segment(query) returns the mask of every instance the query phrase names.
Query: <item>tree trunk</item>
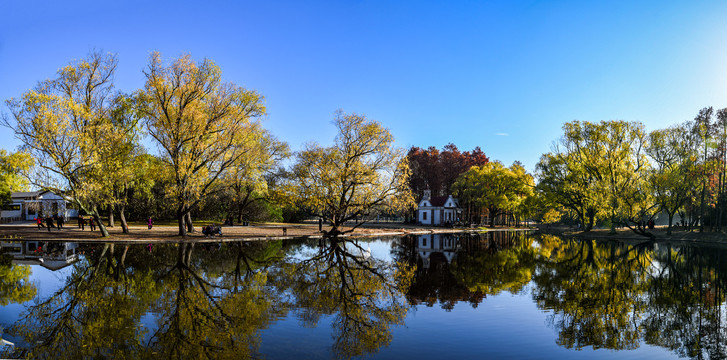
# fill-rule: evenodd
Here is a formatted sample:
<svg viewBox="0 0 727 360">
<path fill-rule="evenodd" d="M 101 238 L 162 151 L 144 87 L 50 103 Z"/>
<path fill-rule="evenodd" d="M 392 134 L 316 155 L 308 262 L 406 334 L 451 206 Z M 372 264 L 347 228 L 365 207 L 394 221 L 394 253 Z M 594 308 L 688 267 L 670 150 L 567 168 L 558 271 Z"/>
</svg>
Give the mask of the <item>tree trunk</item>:
<svg viewBox="0 0 727 360">
<path fill-rule="evenodd" d="M 178 235 L 181 236 L 185 236 L 187 235 L 185 223 L 186 214 L 184 211 L 184 206 L 181 204 L 178 208 L 177 212 L 177 216 L 179 231 Z"/>
<path fill-rule="evenodd" d="M 108 209 L 109 215 L 109 227 L 113 228 L 115 226 L 114 217 L 113 205 L 109 205 Z"/>
<path fill-rule="evenodd" d="M 109 235 L 107 229 L 101 220 L 100 216 L 96 208 L 94 207 L 92 211 L 92 215 L 97 224 L 102 235 L 102 237 L 108 237 Z"/>
<path fill-rule="evenodd" d="M 128 234 L 129 232 L 128 225 L 125 216 L 125 206 L 118 206 L 121 224 L 123 233 Z"/>
<path fill-rule="evenodd" d="M 666 235 L 671 235 L 672 233 L 672 228 L 673 218 L 674 214 L 670 213 L 667 210 L 668 218 L 668 226 L 667 230 Z"/>
<path fill-rule="evenodd" d="M 191 210 L 188 210 L 186 213 L 185 217 L 185 221 L 188 233 L 194 233 L 195 231 L 194 227 L 193 226 L 191 215 Z"/>
</svg>

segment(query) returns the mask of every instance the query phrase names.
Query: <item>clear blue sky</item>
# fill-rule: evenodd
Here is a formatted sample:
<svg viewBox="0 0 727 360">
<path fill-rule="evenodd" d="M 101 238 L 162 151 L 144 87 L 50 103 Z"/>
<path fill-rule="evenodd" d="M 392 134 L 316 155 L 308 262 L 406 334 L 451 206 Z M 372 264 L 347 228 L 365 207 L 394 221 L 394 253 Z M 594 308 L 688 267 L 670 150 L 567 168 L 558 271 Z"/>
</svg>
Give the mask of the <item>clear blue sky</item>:
<svg viewBox="0 0 727 360">
<path fill-rule="evenodd" d="M 560 135 L 562 123 L 576 119 L 594 121 L 615 119 L 644 122 L 650 131 L 690 119 L 704 106 L 727 107 L 727 2 L 719 1 L 396 1 L 64 1 L 0 0 L 0 100 L 19 96 L 39 81 L 53 77 L 57 69 L 95 49 L 117 53 L 120 63 L 116 77 L 117 88 L 128 93 L 144 85 L 143 72 L 150 52 L 158 49 L 167 60 L 188 52 L 196 59 L 211 58 L 221 67 L 224 79 L 263 93 L 269 111 L 264 126 L 296 149 L 309 140 L 330 143 L 336 132 L 331 123 L 335 109 L 366 114 L 391 129 L 399 146 L 441 147 L 450 141 L 465 151 L 479 145 L 488 156 L 508 164 L 520 159 L 531 172 L 540 157 Z M 13 150 L 19 145 L 7 128 L 0 128 L 0 147 Z"/>
</svg>

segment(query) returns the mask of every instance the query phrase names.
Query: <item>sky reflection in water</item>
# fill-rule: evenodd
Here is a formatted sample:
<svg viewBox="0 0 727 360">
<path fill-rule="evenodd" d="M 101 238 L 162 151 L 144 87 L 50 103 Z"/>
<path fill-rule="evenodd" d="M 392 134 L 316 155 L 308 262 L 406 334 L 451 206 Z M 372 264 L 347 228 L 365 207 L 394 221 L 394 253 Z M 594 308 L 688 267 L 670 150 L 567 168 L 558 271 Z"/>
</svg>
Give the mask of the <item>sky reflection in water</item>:
<svg viewBox="0 0 727 360">
<path fill-rule="evenodd" d="M 17 344 L 4 355 L 53 358 L 62 353 L 67 358 L 99 357 L 158 358 L 340 358 L 370 356 L 377 358 L 584 358 L 725 357 L 724 292 L 727 253 L 724 249 L 670 244 L 627 244 L 618 242 L 562 239 L 553 236 L 510 232 L 491 232 L 479 235 L 439 235 L 341 242 L 311 240 L 245 243 L 153 245 L 151 252 L 143 245 L 86 244 L 70 250 L 79 260 L 55 272 L 33 263 L 36 252 L 6 256 L 0 267 L 0 319 L 4 328 L 3 338 Z"/>
</svg>

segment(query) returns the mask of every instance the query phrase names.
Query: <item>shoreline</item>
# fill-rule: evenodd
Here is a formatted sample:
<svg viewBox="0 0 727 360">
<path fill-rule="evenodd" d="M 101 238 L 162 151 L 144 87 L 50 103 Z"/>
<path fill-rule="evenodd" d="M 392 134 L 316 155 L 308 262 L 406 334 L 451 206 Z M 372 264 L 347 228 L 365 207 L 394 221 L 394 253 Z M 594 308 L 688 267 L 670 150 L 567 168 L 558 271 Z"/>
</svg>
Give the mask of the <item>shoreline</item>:
<svg viewBox="0 0 727 360">
<path fill-rule="evenodd" d="M 128 243 L 132 244 L 139 243 L 231 242 L 246 241 L 293 240 L 320 239 L 325 235 L 318 231 L 317 225 L 301 224 L 266 224 L 246 226 L 228 226 L 222 227 L 222 236 L 208 237 L 201 234 L 199 225 L 195 227 L 197 231 L 189 234 L 185 237 L 177 236 L 177 226 L 155 226 L 153 232 L 142 226 L 129 226 L 130 233 L 124 235 L 119 227 L 109 228 L 110 237 L 102 237 L 99 232 L 82 231 L 74 227 L 67 227 L 60 231 L 56 230 L 39 229 L 34 224 L 5 224 L 0 226 L 0 241 L 42 241 L 77 242 L 88 243 L 93 242 Z M 507 231 L 537 231 L 537 228 L 446 228 L 419 226 L 404 224 L 368 224 L 357 228 L 353 232 L 338 236 L 345 238 L 362 238 L 433 234 L 476 233 L 481 233 Z"/>
</svg>

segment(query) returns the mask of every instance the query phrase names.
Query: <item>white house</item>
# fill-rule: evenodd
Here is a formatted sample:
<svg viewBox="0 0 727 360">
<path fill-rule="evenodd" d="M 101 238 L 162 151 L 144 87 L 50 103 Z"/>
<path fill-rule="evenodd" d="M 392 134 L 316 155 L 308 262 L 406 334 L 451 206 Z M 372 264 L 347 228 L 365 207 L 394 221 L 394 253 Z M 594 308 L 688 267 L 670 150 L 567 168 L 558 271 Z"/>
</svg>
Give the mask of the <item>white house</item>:
<svg viewBox="0 0 727 360">
<path fill-rule="evenodd" d="M 66 218 L 77 217 L 77 211 L 73 209 L 67 209 L 68 202 L 65 198 L 50 191 L 23 192 L 15 192 L 11 194 L 12 201 L 11 204 L 4 206 L 0 214 L 0 218 L 5 222 L 23 220 L 35 220 L 39 213 L 45 216 L 50 216 L 54 215 L 63 216 Z"/>
<path fill-rule="evenodd" d="M 458 206 L 458 202 L 451 195 L 447 196 L 431 197 L 431 190 L 425 190 L 422 198 L 418 206 L 417 219 L 420 224 L 429 225 L 441 225 L 449 223 L 453 223 L 458 221 L 462 210 Z"/>
</svg>

